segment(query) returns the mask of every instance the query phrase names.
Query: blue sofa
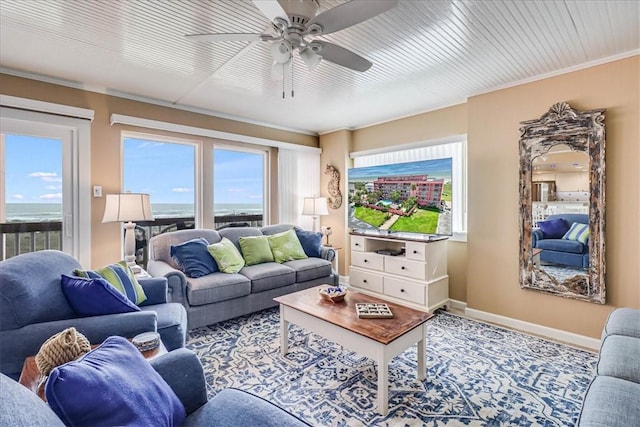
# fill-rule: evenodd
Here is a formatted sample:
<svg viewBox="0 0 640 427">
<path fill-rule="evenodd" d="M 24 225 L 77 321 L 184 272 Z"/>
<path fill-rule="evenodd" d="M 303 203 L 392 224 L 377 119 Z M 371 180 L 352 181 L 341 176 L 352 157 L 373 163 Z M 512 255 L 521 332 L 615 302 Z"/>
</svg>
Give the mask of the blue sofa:
<svg viewBox="0 0 640 427">
<path fill-rule="evenodd" d="M 293 225 L 281 224 L 261 227 L 232 227 L 219 230 L 201 229 L 182 230 L 160 234 L 150 239 L 147 272 L 154 277 L 166 277 L 169 285 L 169 293 L 171 301 L 183 304 L 187 311 L 189 329 L 197 328 L 269 308 L 278 305 L 272 298 L 323 284 L 338 285 L 338 276 L 331 266 L 336 253 L 333 248 L 321 246 L 320 257 L 311 257 L 282 263 L 268 262 L 244 267 L 237 273 L 229 273 L 216 272 L 197 278 L 187 277 L 170 254 L 172 245 L 177 245 L 196 238 L 204 238 L 211 244 L 219 242 L 226 236 L 240 251 L 239 237 L 271 235 L 292 229 Z"/>
<path fill-rule="evenodd" d="M 189 350 L 182 348 L 150 360 L 151 365 L 158 372 L 174 391 L 184 406 L 187 416 L 184 426 L 236 427 L 241 426 L 284 427 L 300 427 L 310 425 L 269 402 L 261 398 L 246 392 L 234 389 L 226 389 L 218 393 L 208 402 L 204 372 L 196 355 Z M 64 425 L 47 404 L 38 398 L 36 394 L 0 373 L 0 426 L 42 426 L 55 427 Z"/>
<path fill-rule="evenodd" d="M 577 424 L 578 427 L 607 427 L 638 426 L 640 421 L 640 310 L 628 308 L 621 308 L 613 311 L 610 315 L 603 330 L 599 357 L 596 370 L 596 375 L 588 388 Z"/>
<path fill-rule="evenodd" d="M 157 331 L 168 351 L 185 346 L 186 335 L 186 312 L 180 304 L 167 303 L 167 281 L 163 278 L 139 279 L 148 299 L 139 305 L 142 311 L 101 316 L 79 317 L 69 304 L 61 288 L 61 274 L 71 275 L 82 266 L 72 256 L 60 251 L 46 250 L 19 255 L 0 262 L 0 372 L 13 378 L 19 378 L 25 358 L 36 354 L 47 339 L 60 331 L 73 326 L 93 344 L 100 343 L 110 336 L 115 335 L 131 338 L 142 332 Z"/>
<path fill-rule="evenodd" d="M 584 268 L 589 268 L 589 240 L 584 244 L 579 241 L 554 238 L 546 238 L 543 232 L 539 228 L 535 228 L 532 233 L 532 247 L 542 249 L 540 256 L 540 261 Z M 568 226 L 575 222 L 578 223 L 589 224 L 589 216 L 586 214 L 574 214 L 565 213 L 561 214 L 548 215 L 545 221 L 562 218 L 567 222 Z"/>
</svg>

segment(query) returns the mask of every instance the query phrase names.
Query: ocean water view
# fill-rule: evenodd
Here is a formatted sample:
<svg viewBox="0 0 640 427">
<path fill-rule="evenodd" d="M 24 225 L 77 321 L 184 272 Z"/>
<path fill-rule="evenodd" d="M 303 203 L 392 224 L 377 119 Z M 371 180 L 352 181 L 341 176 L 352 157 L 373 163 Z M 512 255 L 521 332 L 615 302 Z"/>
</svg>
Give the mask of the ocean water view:
<svg viewBox="0 0 640 427">
<path fill-rule="evenodd" d="M 6 222 L 29 222 L 62 221 L 62 204 L 58 203 L 6 203 Z M 190 217 L 194 217 L 194 205 L 190 204 L 176 203 L 152 203 L 152 209 L 155 218 Z M 216 216 L 236 215 L 245 214 L 254 215 L 263 214 L 262 204 L 240 203 L 236 204 L 226 203 L 216 204 L 214 212 Z"/>
</svg>

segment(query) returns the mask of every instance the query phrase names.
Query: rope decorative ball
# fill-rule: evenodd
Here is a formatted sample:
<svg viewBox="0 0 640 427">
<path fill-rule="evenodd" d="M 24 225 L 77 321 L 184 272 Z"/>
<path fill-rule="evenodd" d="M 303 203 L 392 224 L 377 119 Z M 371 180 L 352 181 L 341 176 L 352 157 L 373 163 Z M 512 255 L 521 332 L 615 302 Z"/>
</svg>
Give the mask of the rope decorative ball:
<svg viewBox="0 0 640 427">
<path fill-rule="evenodd" d="M 87 338 L 82 334 L 76 331 L 75 327 L 70 327 L 51 337 L 44 342 L 35 358 L 36 365 L 38 369 L 44 376 L 48 376 L 51 371 L 56 367 L 74 360 L 83 355 L 91 350 L 91 345 Z"/>
</svg>

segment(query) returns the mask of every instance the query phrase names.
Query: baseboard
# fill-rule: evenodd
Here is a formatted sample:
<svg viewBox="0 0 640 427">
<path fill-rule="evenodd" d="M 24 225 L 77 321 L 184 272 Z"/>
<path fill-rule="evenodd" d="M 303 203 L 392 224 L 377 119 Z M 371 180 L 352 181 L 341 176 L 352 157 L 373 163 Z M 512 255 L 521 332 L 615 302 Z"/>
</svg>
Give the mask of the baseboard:
<svg viewBox="0 0 640 427">
<path fill-rule="evenodd" d="M 529 333 L 563 343 L 588 349 L 598 351 L 600 347 L 600 340 L 593 338 L 576 334 L 569 332 L 539 325 L 532 323 L 470 308 L 464 310 L 466 316 L 475 319 L 521 331 Z"/>
<path fill-rule="evenodd" d="M 467 308 L 467 304 L 466 302 L 452 299 L 449 299 L 448 305 L 449 309 L 456 310 L 464 313 Z"/>
</svg>

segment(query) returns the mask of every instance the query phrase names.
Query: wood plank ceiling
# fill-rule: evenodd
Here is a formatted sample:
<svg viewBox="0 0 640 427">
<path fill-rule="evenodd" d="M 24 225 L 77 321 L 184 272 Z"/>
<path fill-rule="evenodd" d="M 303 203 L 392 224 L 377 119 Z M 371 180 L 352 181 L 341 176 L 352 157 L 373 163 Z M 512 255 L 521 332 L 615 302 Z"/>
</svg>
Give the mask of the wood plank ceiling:
<svg viewBox="0 0 640 427">
<path fill-rule="evenodd" d="M 59 80 L 78 87 L 146 99 L 247 121 L 319 134 L 341 128 L 356 128 L 461 102 L 470 96 L 592 62 L 637 54 L 640 47 L 640 1 L 525 0 L 521 1 L 453 1 L 400 0 L 397 7 L 375 18 L 321 38 L 352 50 L 373 62 L 373 68 L 362 74 L 324 61 L 311 73 L 298 57 L 293 64 L 293 80 L 288 76 L 283 100 L 283 80 L 272 79 L 272 62 L 268 42 L 199 42 L 186 39 L 184 34 L 212 32 L 263 32 L 269 23 L 251 1 L 229 0 L 200 1 L 172 0 L 44 1 L 4 0 L 0 1 L 0 72 Z M 339 5 L 345 0 L 319 0 L 321 11 Z"/>
</svg>

